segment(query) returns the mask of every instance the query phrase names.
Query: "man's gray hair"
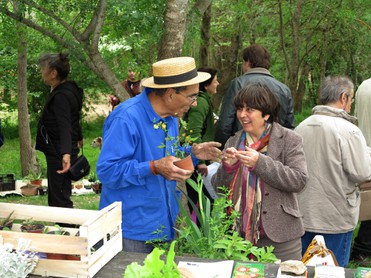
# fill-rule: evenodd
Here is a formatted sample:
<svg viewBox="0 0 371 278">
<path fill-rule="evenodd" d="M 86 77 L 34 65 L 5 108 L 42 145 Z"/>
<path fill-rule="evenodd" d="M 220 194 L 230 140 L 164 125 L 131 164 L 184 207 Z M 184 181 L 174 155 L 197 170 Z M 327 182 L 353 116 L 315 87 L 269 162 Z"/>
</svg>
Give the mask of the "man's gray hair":
<svg viewBox="0 0 371 278">
<path fill-rule="evenodd" d="M 154 91 L 156 95 L 160 96 L 164 95 L 166 91 L 169 88 L 153 88 L 153 93 Z M 187 86 L 183 86 L 179 87 L 173 88 L 176 92 L 178 95 L 181 92 L 186 90 L 187 88 Z"/>
<path fill-rule="evenodd" d="M 343 76 L 329 76 L 325 78 L 321 84 L 319 92 L 320 92 L 320 103 L 323 105 L 336 102 L 340 99 L 342 94 L 345 93 L 349 98 L 352 90 L 354 89 L 354 85 L 352 81 L 347 77 Z"/>
</svg>

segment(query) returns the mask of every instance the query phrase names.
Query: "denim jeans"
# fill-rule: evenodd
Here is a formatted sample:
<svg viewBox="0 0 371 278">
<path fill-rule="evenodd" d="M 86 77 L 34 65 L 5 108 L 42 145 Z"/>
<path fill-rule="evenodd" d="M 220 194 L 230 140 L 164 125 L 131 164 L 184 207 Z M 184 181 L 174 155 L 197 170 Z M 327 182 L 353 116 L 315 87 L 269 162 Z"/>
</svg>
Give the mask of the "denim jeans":
<svg viewBox="0 0 371 278">
<path fill-rule="evenodd" d="M 338 262 L 340 267 L 346 267 L 349 261 L 351 244 L 352 242 L 352 237 L 353 231 L 351 231 L 346 233 L 332 234 L 314 233 L 310 232 L 306 232 L 302 237 L 302 255 L 303 255 L 311 242 L 316 235 L 322 235 L 324 238 L 326 246 L 329 249 L 333 252 Z"/>
</svg>

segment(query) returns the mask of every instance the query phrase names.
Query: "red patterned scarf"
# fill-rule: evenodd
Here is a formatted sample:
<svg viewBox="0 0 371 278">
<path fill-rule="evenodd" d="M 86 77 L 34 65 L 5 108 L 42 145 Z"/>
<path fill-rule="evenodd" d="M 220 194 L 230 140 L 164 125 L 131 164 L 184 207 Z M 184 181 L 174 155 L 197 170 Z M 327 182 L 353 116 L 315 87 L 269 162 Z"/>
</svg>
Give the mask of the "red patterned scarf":
<svg viewBox="0 0 371 278">
<path fill-rule="evenodd" d="M 249 168 L 241 164 L 235 173 L 229 188 L 231 193 L 230 198 L 233 203 L 233 209 L 239 213 L 240 217 L 236 221 L 233 228 L 237 230 L 243 236 L 254 244 L 259 240 L 259 225 L 262 197 L 262 189 L 264 185 L 262 181 L 254 174 L 253 174 Z M 268 146 L 270 136 L 271 124 L 267 124 L 265 130 L 259 140 L 254 143 L 250 135 L 246 132 L 242 134 L 240 143 L 238 149 L 240 151 L 244 151 L 246 146 L 247 146 L 265 154 Z"/>
</svg>

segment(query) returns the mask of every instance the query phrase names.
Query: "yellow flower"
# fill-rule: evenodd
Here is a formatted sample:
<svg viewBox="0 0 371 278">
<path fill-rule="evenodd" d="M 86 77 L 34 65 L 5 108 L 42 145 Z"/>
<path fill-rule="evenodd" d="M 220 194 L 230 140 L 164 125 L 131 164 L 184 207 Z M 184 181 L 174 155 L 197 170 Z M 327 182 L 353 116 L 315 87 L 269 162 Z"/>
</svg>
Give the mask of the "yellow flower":
<svg viewBox="0 0 371 278">
<path fill-rule="evenodd" d="M 166 130 L 166 123 L 162 123 L 162 126 L 161 126 L 163 130 Z"/>
<path fill-rule="evenodd" d="M 158 129 L 159 127 L 159 125 L 157 124 L 155 124 L 153 125 L 154 129 Z"/>
</svg>

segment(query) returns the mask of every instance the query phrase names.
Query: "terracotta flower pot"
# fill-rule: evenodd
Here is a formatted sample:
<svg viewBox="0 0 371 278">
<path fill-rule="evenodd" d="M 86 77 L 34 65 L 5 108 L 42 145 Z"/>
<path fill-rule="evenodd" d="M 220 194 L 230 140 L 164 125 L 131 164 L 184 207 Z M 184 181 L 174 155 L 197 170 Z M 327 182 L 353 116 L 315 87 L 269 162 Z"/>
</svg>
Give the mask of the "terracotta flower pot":
<svg viewBox="0 0 371 278">
<path fill-rule="evenodd" d="M 172 163 L 178 167 L 183 169 L 188 170 L 194 171 L 194 167 L 193 162 L 191 156 L 192 155 L 188 155 L 188 156 L 180 160 L 175 161 Z"/>
<path fill-rule="evenodd" d="M 42 183 L 42 179 L 38 179 L 36 180 L 32 180 L 29 182 L 33 185 L 38 186 L 36 187 L 41 187 Z"/>
<path fill-rule="evenodd" d="M 34 196 L 38 194 L 38 187 L 34 185 L 29 184 L 21 187 L 21 191 L 22 195 L 27 196 Z"/>
</svg>

